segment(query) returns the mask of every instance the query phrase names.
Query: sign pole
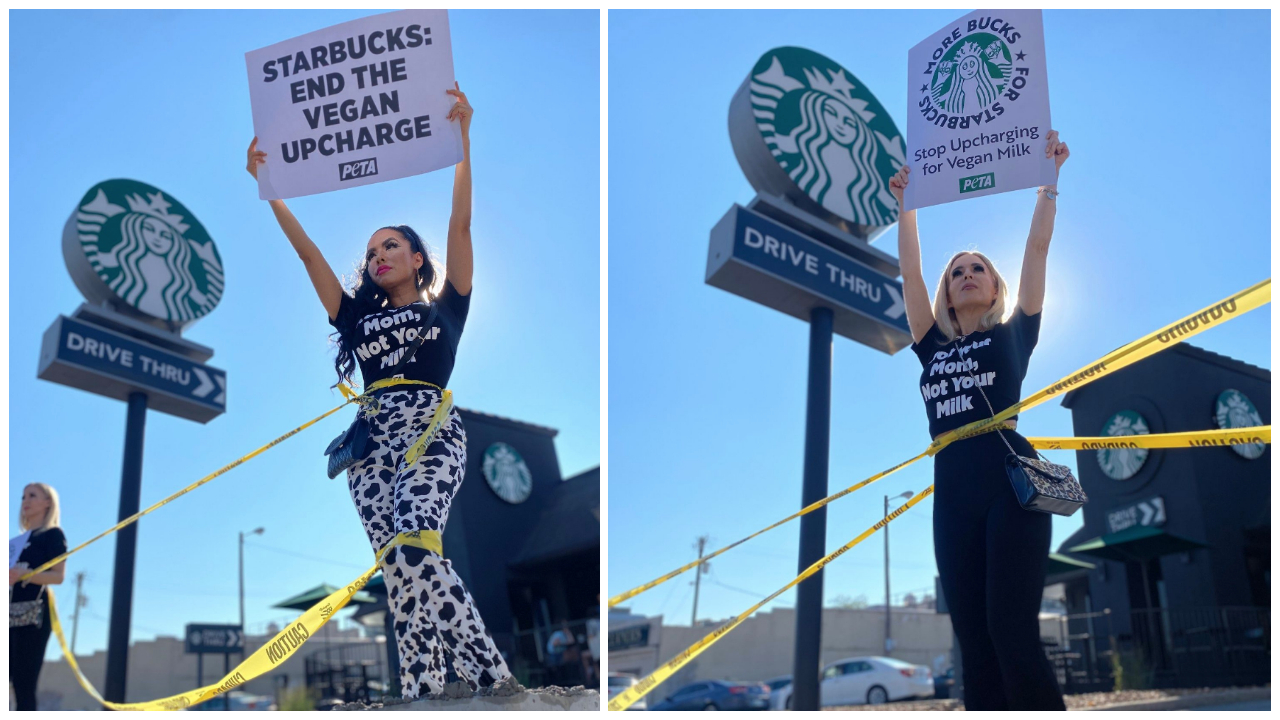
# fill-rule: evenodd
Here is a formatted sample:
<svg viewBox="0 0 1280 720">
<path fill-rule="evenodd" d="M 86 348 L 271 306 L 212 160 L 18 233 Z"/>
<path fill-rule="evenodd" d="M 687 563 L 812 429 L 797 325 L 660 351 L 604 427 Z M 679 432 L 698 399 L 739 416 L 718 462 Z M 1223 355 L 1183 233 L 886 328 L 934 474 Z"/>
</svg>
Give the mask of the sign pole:
<svg viewBox="0 0 1280 720">
<path fill-rule="evenodd" d="M 133 523 L 118 531 L 113 576 L 112 602 L 110 616 L 106 679 L 104 696 L 109 701 L 119 703 L 125 702 L 131 611 L 138 524 Z M 140 492 L 145 424 L 148 398 L 146 393 L 134 391 L 128 395 L 127 420 L 118 521 L 138 513 L 140 507 Z"/>
<path fill-rule="evenodd" d="M 830 308 L 818 306 L 810 311 L 810 334 L 809 367 L 802 508 L 826 497 L 828 489 L 833 324 L 834 314 Z M 823 572 L 818 572 L 797 587 L 796 612 L 796 635 L 793 672 L 792 710 L 820 710 L 819 684 L 823 587 Z M 798 571 L 802 572 L 825 555 L 826 511 L 825 507 L 801 517 Z"/>
</svg>

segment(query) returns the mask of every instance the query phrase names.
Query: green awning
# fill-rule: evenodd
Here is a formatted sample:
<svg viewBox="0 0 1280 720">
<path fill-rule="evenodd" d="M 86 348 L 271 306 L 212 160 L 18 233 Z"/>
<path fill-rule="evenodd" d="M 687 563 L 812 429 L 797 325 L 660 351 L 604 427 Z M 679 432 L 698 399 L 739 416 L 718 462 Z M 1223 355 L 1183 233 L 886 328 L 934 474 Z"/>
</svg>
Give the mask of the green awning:
<svg viewBox="0 0 1280 720">
<path fill-rule="evenodd" d="M 1172 534 L 1160 528 L 1145 526 L 1134 526 L 1125 530 L 1096 538 L 1068 549 L 1068 552 L 1081 554 L 1103 559 L 1124 562 L 1130 561 L 1143 562 L 1166 555 L 1180 553 L 1210 547 L 1203 543 Z"/>
<path fill-rule="evenodd" d="M 1068 572 L 1083 570 L 1093 570 L 1097 565 L 1056 553 L 1050 553 L 1046 572 L 1046 576 L 1052 576 Z"/>
<path fill-rule="evenodd" d="M 290 609 L 305 611 L 339 589 L 338 587 L 325 583 L 274 605 L 275 608 Z M 367 592 L 359 591 L 352 598 L 349 604 L 370 603 L 376 602 L 375 598 Z"/>
</svg>

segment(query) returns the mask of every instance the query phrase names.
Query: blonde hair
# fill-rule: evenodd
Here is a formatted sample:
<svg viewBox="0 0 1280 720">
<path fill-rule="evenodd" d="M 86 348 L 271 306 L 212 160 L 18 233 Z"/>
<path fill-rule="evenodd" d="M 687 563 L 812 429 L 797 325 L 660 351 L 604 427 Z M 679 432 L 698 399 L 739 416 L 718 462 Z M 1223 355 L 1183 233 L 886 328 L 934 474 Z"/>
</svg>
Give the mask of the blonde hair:
<svg viewBox="0 0 1280 720">
<path fill-rule="evenodd" d="M 990 273 L 995 283 L 996 298 L 988 311 L 980 318 L 977 331 L 989 330 L 1002 321 L 1004 317 L 1008 293 L 1007 285 L 994 264 L 987 256 L 975 250 L 956 252 L 948 261 L 943 270 L 934 299 L 933 313 L 938 328 L 949 341 L 960 335 L 960 328 L 953 309 L 948 302 L 948 277 L 956 259 L 963 255 L 973 255 L 981 259 Z"/>
<path fill-rule="evenodd" d="M 59 498 L 57 492 L 48 484 L 36 482 L 27 484 L 24 488 L 24 495 L 26 488 L 33 487 L 39 488 L 49 500 L 50 504 L 43 521 L 37 528 L 27 526 L 25 517 L 20 517 L 19 526 L 21 530 L 38 529 L 42 530 L 60 526 L 60 516 Z"/>
</svg>

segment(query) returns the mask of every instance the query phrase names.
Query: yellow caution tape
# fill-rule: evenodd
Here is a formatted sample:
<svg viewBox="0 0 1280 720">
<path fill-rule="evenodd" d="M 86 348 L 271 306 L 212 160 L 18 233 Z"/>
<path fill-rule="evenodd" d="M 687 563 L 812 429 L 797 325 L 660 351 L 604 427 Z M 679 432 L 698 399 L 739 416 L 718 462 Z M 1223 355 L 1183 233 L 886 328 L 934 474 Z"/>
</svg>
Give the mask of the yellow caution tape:
<svg viewBox="0 0 1280 720">
<path fill-rule="evenodd" d="M 1267 279 L 1201 311 L 1193 314 L 1109 353 L 1099 360 L 1018 402 L 993 416 L 967 425 L 939 436 L 931 446 L 932 455 L 947 444 L 977 431 L 984 431 L 1022 411 L 1038 405 L 1060 394 L 1077 388 L 1149 357 L 1167 348 L 1270 302 L 1271 298 L 1271 280 Z"/>
<path fill-rule="evenodd" d="M 443 555 L 440 534 L 429 529 L 398 535 L 377 553 L 375 565 L 343 588 L 332 593 L 306 611 L 217 682 L 197 689 L 160 699 L 135 703 L 117 703 L 106 701 L 83 674 L 67 645 L 57 612 L 52 590 L 48 593 L 51 627 L 58 640 L 64 657 L 83 689 L 98 702 L 111 710 L 132 711 L 180 710 L 197 705 L 275 669 L 290 657 L 360 591 L 378 571 L 384 556 L 394 547 L 407 544 Z"/>
<path fill-rule="evenodd" d="M 820 571 L 828 564 L 854 547 L 933 493 L 933 485 L 911 499 L 845 545 L 806 568 L 801 574 L 781 588 L 735 617 L 731 621 L 712 632 L 658 668 L 652 673 L 610 700 L 607 708 L 611 711 L 625 710 L 658 685 L 669 678 L 681 668 L 739 625 L 760 608 L 790 589 Z"/>
<path fill-rule="evenodd" d="M 1038 405 L 1066 390 L 1075 389 L 1148 357 L 1170 346 L 1271 302 L 1270 278 L 1228 298 L 1109 353 L 1101 359 L 1022 400 L 992 417 L 970 423 L 941 435 L 933 441 L 924 453 L 819 501 L 757 532 L 645 584 L 609 598 L 607 606 L 612 607 L 663 583 L 736 546 L 826 505 L 927 456 L 935 455 L 951 443 L 1000 428 L 1009 428 L 1007 420 L 1021 411 Z"/>
<path fill-rule="evenodd" d="M 440 401 L 426 430 L 407 450 L 403 462 L 405 467 L 412 466 L 425 450 L 429 443 L 435 436 L 448 417 L 452 404 L 452 393 L 448 390 L 444 390 Z"/>
<path fill-rule="evenodd" d="M 398 385 L 426 385 L 440 389 L 436 385 L 422 381 L 389 378 L 371 383 L 365 395 L 357 395 L 344 384 L 339 383 L 338 388 L 347 400 L 342 404 L 309 421 L 215 471 L 188 486 L 123 520 L 99 534 L 23 575 L 20 581 L 25 581 L 35 574 L 45 571 L 99 540 L 137 521 L 141 518 L 263 453 L 340 410 L 353 402 L 364 404 L 369 397 L 368 393 L 386 387 Z M 451 392 L 444 391 L 450 405 L 451 405 Z M 429 427 L 428 432 L 435 432 Z"/>
<path fill-rule="evenodd" d="M 1088 450 L 1154 448 L 1186 448 L 1248 444 L 1271 444 L 1271 425 L 1264 426 L 1172 433 L 1098 437 L 1027 438 L 1028 442 L 1036 449 Z"/>
</svg>

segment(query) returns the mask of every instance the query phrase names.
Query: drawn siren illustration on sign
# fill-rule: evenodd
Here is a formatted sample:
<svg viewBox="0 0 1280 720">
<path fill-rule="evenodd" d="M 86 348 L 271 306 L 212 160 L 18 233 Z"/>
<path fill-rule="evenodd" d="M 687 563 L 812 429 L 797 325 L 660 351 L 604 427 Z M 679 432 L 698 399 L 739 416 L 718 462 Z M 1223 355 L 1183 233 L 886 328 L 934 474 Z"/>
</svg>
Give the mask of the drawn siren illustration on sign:
<svg viewBox="0 0 1280 720">
<path fill-rule="evenodd" d="M 119 309 L 131 309 L 179 329 L 208 314 L 218 303 L 224 291 L 223 265 L 213 241 L 191 212 L 173 197 L 148 184 L 132 180 L 118 179 L 98 183 L 85 194 L 63 230 L 63 255 L 74 282 L 90 303 L 108 302 Z"/>
<path fill-rule="evenodd" d="M 896 221 L 900 209 L 888 189 L 889 178 L 906 162 L 903 138 L 886 110 L 857 78 L 827 57 L 803 48 L 785 47 L 772 50 L 764 54 L 733 98 L 730 109 L 730 135 L 736 155 L 745 175 L 757 191 L 783 197 L 802 209 L 861 239 L 870 240 Z"/>
</svg>

